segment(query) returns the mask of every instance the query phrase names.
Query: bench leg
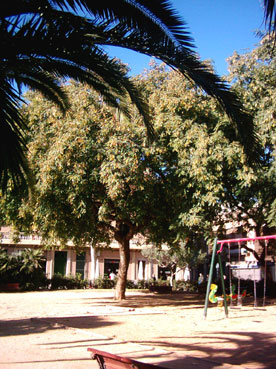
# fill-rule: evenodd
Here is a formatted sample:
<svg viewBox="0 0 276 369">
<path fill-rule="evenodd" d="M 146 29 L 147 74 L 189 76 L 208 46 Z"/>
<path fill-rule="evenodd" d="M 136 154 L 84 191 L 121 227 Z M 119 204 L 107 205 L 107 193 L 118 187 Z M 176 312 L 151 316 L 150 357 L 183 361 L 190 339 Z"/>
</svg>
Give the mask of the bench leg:
<svg viewBox="0 0 276 369">
<path fill-rule="evenodd" d="M 92 354 L 92 359 L 97 360 L 99 367 L 99 369 L 106 369 L 106 366 L 103 358 L 100 356 L 96 354 L 94 354 L 93 356 Z"/>
</svg>

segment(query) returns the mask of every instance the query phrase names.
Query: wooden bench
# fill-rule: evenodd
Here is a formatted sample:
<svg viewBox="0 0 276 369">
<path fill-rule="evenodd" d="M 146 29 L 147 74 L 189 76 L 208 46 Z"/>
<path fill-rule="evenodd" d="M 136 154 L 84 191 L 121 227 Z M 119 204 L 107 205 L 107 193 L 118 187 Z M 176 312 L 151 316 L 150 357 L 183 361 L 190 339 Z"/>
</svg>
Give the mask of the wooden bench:
<svg viewBox="0 0 276 369">
<path fill-rule="evenodd" d="M 88 351 L 92 353 L 92 359 L 97 360 L 100 369 L 166 369 L 168 368 L 161 367 L 156 365 L 144 363 L 124 357 L 119 356 L 102 351 L 96 349 L 90 348 L 88 348 Z"/>
</svg>

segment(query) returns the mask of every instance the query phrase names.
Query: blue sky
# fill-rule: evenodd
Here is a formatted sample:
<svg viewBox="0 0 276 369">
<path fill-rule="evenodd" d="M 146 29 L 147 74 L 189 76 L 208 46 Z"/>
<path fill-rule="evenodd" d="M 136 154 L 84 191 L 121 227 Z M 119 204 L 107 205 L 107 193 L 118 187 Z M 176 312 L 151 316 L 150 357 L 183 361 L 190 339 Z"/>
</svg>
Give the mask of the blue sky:
<svg viewBox="0 0 276 369">
<path fill-rule="evenodd" d="M 208 59 L 213 61 L 217 73 L 221 75 L 227 74 L 227 65 L 226 58 L 232 55 L 234 51 L 241 53 L 252 50 L 259 40 L 254 34 L 256 30 L 264 29 L 262 0 L 172 0 L 171 2 L 186 23 L 194 41 L 196 47 L 195 51 L 199 54 L 202 60 Z M 109 55 L 116 56 L 131 67 L 131 74 L 138 74 L 148 67 L 149 62 L 149 58 L 143 55 L 130 51 L 117 48 L 108 48 Z"/>
</svg>

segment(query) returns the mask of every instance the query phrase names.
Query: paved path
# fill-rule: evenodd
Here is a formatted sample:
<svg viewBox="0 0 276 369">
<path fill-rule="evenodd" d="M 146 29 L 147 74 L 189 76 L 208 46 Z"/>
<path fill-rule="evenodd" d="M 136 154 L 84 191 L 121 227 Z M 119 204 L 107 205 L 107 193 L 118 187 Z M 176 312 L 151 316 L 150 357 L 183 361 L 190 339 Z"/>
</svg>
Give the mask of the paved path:
<svg viewBox="0 0 276 369">
<path fill-rule="evenodd" d="M 203 369 L 252 368 L 258 369 L 265 368 L 276 368 L 275 324 L 275 313 L 272 317 L 270 334 L 267 341 L 262 340 L 259 346 L 257 337 L 254 345 L 244 345 L 248 351 L 256 347 L 256 354 L 267 353 L 268 364 L 264 358 L 250 364 L 250 352 L 244 352 L 241 340 L 232 340 L 233 346 L 241 356 L 240 365 L 233 364 L 239 361 L 237 357 L 232 359 L 232 364 L 223 364 L 216 359 L 222 351 L 225 360 L 229 351 L 222 342 L 230 339 L 222 336 L 225 332 L 210 331 L 210 323 L 214 325 L 219 318 L 215 309 L 210 310 L 211 322 L 199 325 L 195 335 L 189 337 L 185 329 L 189 330 L 190 324 L 197 324 L 188 320 L 195 314 L 196 307 L 184 309 L 182 313 L 186 327 L 181 328 L 182 335 L 177 334 L 177 320 L 181 321 L 181 315 L 173 316 L 173 309 L 170 314 L 166 315 L 161 301 L 159 306 L 128 307 L 113 303 L 111 292 L 98 292 L 87 290 L 79 291 L 60 291 L 29 293 L 1 293 L 0 322 L 0 369 L 92 369 L 97 368 L 97 363 L 91 360 L 87 348 L 92 347 L 115 354 L 126 356 L 142 361 L 159 364 L 172 369 L 184 369 L 199 368 Z M 171 345 L 163 343 L 165 337 L 160 334 L 157 340 L 150 330 L 158 320 L 158 314 L 163 314 L 161 317 L 164 324 L 176 324 L 171 337 Z M 148 324 L 148 335 L 144 327 L 145 336 L 140 339 L 141 334 L 139 324 L 144 315 L 153 325 Z M 133 335 L 129 339 L 122 330 L 127 316 Z M 244 312 L 249 321 L 251 315 L 255 325 L 260 323 L 256 320 L 257 313 L 252 313 L 252 309 Z M 127 295 L 137 298 L 143 295 L 135 292 Z M 227 329 L 227 323 L 221 323 L 220 330 Z M 238 327 L 237 320 L 233 319 L 232 323 Z M 208 346 L 211 339 L 214 347 Z M 235 346 L 238 341 L 241 348 Z M 243 339 L 242 332 L 238 335 Z M 213 351 L 214 355 L 208 355 Z M 273 353 L 273 344 L 275 348 Z"/>
<path fill-rule="evenodd" d="M 30 293 L 0 294 L 1 300 L 0 319 L 0 338 L 1 342 L 0 369 L 7 369 L 53 369 L 77 369 L 98 368 L 96 362 L 90 359 L 90 355 L 87 351 L 87 347 L 96 347 L 102 350 L 111 352 L 115 354 L 129 356 L 138 360 L 149 362 L 160 362 L 160 358 L 170 357 L 169 362 L 173 359 L 170 351 L 123 341 L 112 337 L 112 328 L 109 336 L 97 334 L 88 329 L 71 327 L 73 319 L 85 319 L 85 317 L 116 316 L 120 315 L 135 314 L 139 319 L 139 315 L 148 314 L 146 310 L 129 309 L 124 307 L 108 306 L 100 303 L 104 298 L 113 298 L 110 292 L 93 293 L 93 299 L 100 302 L 93 306 L 84 304 L 79 302 L 89 298 L 88 291 L 58 291 L 46 293 Z M 198 359 L 190 363 L 193 368 L 198 365 Z M 150 312 L 155 315 L 158 311 Z M 177 355 L 172 355 L 178 360 Z M 178 368 L 177 364 L 172 368 Z M 104 325 L 103 320 L 100 324 Z M 211 367 L 207 364 L 206 368 Z"/>
</svg>

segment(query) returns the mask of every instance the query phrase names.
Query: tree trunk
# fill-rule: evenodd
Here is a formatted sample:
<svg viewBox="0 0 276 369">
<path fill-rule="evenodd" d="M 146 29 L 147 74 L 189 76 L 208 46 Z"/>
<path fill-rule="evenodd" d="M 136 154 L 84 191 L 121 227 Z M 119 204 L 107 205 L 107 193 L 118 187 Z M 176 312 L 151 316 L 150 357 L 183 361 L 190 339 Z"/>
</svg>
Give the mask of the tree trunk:
<svg viewBox="0 0 276 369">
<path fill-rule="evenodd" d="M 130 257 L 130 244 L 129 239 L 125 238 L 127 239 L 122 240 L 119 242 L 119 246 L 120 262 L 119 267 L 118 278 L 115 290 L 115 300 L 119 301 L 125 299 L 125 294 L 127 279 L 127 274 L 129 265 Z"/>
</svg>

